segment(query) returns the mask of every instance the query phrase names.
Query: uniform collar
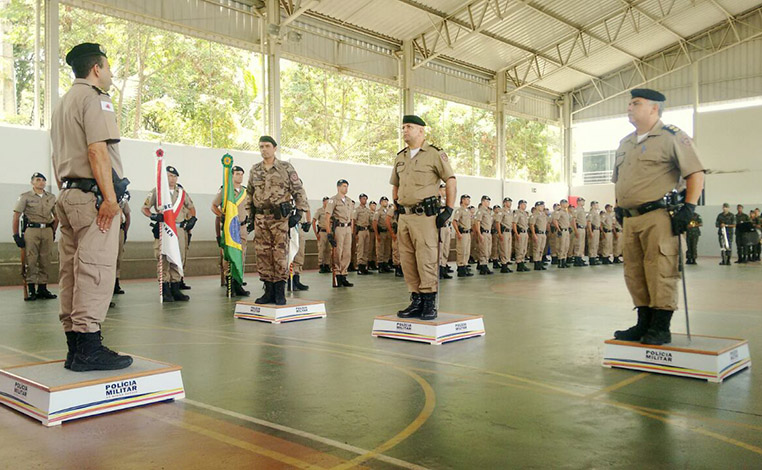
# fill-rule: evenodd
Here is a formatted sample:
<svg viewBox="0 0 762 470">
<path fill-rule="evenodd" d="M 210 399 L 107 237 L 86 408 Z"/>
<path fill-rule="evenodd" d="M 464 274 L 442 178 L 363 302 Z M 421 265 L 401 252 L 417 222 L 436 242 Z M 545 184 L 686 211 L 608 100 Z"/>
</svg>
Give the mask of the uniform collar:
<svg viewBox="0 0 762 470">
<path fill-rule="evenodd" d="M 650 129 L 646 136 L 658 136 L 663 134 L 663 129 L 664 125 L 661 119 L 659 119 L 651 130 Z M 628 137 L 632 144 L 636 145 L 638 144 L 637 137 L 638 139 L 637 129 Z"/>
</svg>

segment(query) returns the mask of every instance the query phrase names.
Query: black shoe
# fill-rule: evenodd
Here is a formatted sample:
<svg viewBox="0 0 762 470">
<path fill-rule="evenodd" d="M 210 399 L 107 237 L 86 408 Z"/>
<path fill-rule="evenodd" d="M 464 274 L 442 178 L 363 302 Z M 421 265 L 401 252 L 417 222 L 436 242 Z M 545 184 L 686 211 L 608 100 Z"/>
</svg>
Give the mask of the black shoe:
<svg viewBox="0 0 762 470">
<path fill-rule="evenodd" d="M 619 257 L 614 257 L 613 260 L 613 264 L 621 264 L 622 262 Z"/>
<path fill-rule="evenodd" d="M 476 264 L 477 262 L 473 257 L 469 257 L 468 264 Z"/>
<path fill-rule="evenodd" d="M 577 257 L 577 262 L 578 264 L 575 263 L 575 266 L 583 267 L 588 266 L 588 265 L 587 261 L 586 263 L 583 257 Z"/>
<path fill-rule="evenodd" d="M 349 282 L 346 275 L 343 275 L 339 278 L 341 279 L 337 278 L 337 282 L 341 281 L 340 282 L 341 286 L 346 287 L 352 287 L 355 285 L 354 284 Z"/>
<path fill-rule="evenodd" d="M 370 261 L 368 264 L 368 268 L 372 270 L 376 270 L 377 269 L 376 262 L 374 261 Z"/>
<path fill-rule="evenodd" d="M 642 344 L 653 345 L 660 345 L 667 344 L 671 342 L 670 324 L 673 313 L 673 311 L 652 309 L 652 320 L 649 328 L 643 337 L 641 341 Z"/>
<path fill-rule="evenodd" d="M 457 277 L 469 277 L 473 276 L 473 273 L 471 273 L 467 270 L 465 266 L 458 266 L 457 269 Z"/>
<path fill-rule="evenodd" d="M 174 300 L 170 287 L 170 283 L 166 282 L 162 284 L 162 301 L 165 303 L 170 302 L 174 302 Z"/>
<path fill-rule="evenodd" d="M 439 269 L 439 279 L 452 279 L 452 275 L 451 277 L 447 272 L 446 268 L 442 266 L 440 266 Z"/>
<path fill-rule="evenodd" d="M 273 289 L 274 303 L 279 306 L 286 305 L 286 301 L 285 292 L 286 281 L 285 280 L 281 281 L 273 282 Z"/>
<path fill-rule="evenodd" d="M 541 269 L 541 263 L 536 261 L 535 260 L 533 270 L 536 271 L 542 270 Z"/>
<path fill-rule="evenodd" d="M 185 284 L 184 279 L 185 278 L 181 278 L 180 282 L 178 284 L 179 289 L 182 290 L 191 290 L 191 287 Z"/>
<path fill-rule="evenodd" d="M 180 289 L 180 282 L 170 282 L 170 291 L 174 300 L 177 301 L 187 301 L 191 298 L 189 296 L 182 293 Z"/>
<path fill-rule="evenodd" d="M 482 265 L 481 265 L 479 269 L 479 274 L 482 275 L 489 275 L 493 274 L 493 271 L 490 270 L 488 265 L 486 264 Z"/>
<path fill-rule="evenodd" d="M 419 295 L 422 297 L 422 306 L 420 316 L 421 320 L 431 321 L 437 318 L 436 299 L 437 293 L 427 293 Z"/>
<path fill-rule="evenodd" d="M 603 257 L 602 260 L 602 264 L 605 265 L 609 265 L 613 264 L 611 260 L 607 257 Z"/>
<path fill-rule="evenodd" d="M 500 269 L 501 266 L 500 265 L 499 261 L 495 260 L 493 260 L 492 264 L 492 268 L 495 269 Z"/>
<path fill-rule="evenodd" d="M 448 273 L 452 273 L 454 272 L 452 268 L 448 263 L 446 266 L 445 266 Z"/>
<path fill-rule="evenodd" d="M 547 270 L 547 268 L 546 268 L 544 263 L 541 260 L 539 263 L 540 270 Z"/>
<path fill-rule="evenodd" d="M 500 272 L 503 273 L 509 273 L 513 272 L 509 267 L 507 263 L 501 266 Z"/>
<path fill-rule="evenodd" d="M 637 324 L 626 330 L 618 330 L 614 332 L 614 338 L 618 340 L 627 341 L 640 341 L 649 329 L 652 321 L 653 311 L 650 307 L 645 306 L 641 307 L 637 307 Z"/>
<path fill-rule="evenodd" d="M 396 265 L 394 270 L 395 274 L 395 277 L 404 277 L 404 274 L 400 265 Z"/>
<path fill-rule="evenodd" d="M 47 290 L 46 284 L 39 284 L 38 286 L 36 295 L 38 299 L 56 299 L 57 295 L 54 294 Z"/>
<path fill-rule="evenodd" d="M 590 257 L 589 260 L 589 265 L 591 266 L 595 266 L 599 265 L 598 259 L 594 257 Z"/>
<path fill-rule="evenodd" d="M 275 302 L 274 283 L 268 281 L 264 281 L 264 287 L 265 293 L 259 298 L 255 299 L 255 304 L 270 304 Z"/>
<path fill-rule="evenodd" d="M 77 351 L 77 333 L 73 331 L 65 332 L 66 340 L 68 349 L 66 358 L 64 364 L 64 369 L 70 369 L 73 358 Z"/>
<path fill-rule="evenodd" d="M 77 344 L 76 351 L 71 362 L 71 370 L 77 372 L 95 370 L 114 370 L 123 369 L 129 367 L 133 361 L 132 357 L 119 354 L 102 345 L 102 339 L 99 332 L 92 333 L 76 333 L 76 340 Z"/>
<path fill-rule="evenodd" d="M 398 311 L 397 316 L 400 318 L 411 318 L 420 316 L 423 304 L 421 294 L 414 292 L 410 295 L 411 300 L 411 304 L 406 308 L 402 310 Z"/>
<path fill-rule="evenodd" d="M 119 278 L 116 278 L 115 283 L 113 294 L 117 295 L 118 294 L 124 294 L 125 292 L 121 287 L 119 282 Z"/>
<path fill-rule="evenodd" d="M 526 266 L 527 265 L 523 262 L 519 262 L 518 264 L 517 262 L 517 267 L 516 271 L 519 272 L 527 272 L 531 270 Z"/>
<path fill-rule="evenodd" d="M 551 263 L 553 265 L 557 265 L 559 264 L 559 260 L 558 257 L 554 256 L 553 258 L 552 256 Z"/>
<path fill-rule="evenodd" d="M 35 284 L 30 283 L 28 284 L 27 285 L 28 291 L 28 295 L 23 299 L 26 301 L 35 301 L 37 298 Z"/>
<path fill-rule="evenodd" d="M 566 260 L 564 259 L 560 259 L 558 262 L 557 267 L 558 269 L 562 269 L 565 268 L 565 264 Z"/>
<path fill-rule="evenodd" d="M 365 275 L 369 274 L 369 273 L 365 264 L 359 264 L 358 267 L 358 275 Z"/>
<path fill-rule="evenodd" d="M 348 268 L 348 272 L 356 272 L 357 270 L 351 262 Z"/>
<path fill-rule="evenodd" d="M 248 297 L 250 294 L 250 292 L 244 289 L 240 283 L 237 280 L 233 279 L 232 282 L 232 287 L 231 291 L 234 297 L 235 296 L 241 296 Z"/>
<path fill-rule="evenodd" d="M 309 286 L 305 285 L 300 282 L 300 274 L 297 274 L 293 275 L 293 289 L 296 291 L 305 291 L 309 290 Z"/>
</svg>

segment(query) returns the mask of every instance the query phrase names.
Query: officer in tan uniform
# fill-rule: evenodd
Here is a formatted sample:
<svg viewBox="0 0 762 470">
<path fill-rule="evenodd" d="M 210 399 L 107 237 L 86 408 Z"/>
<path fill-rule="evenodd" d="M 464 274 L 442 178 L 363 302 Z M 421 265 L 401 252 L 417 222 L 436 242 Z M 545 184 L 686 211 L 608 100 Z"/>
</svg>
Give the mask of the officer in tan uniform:
<svg viewBox="0 0 762 470">
<path fill-rule="evenodd" d="M 154 255 L 157 260 L 162 256 L 163 281 L 162 292 L 164 302 L 187 301 L 191 298 L 181 292 L 180 285 L 182 277 L 176 265 L 169 260 L 166 255 L 161 255 L 161 246 L 159 238 L 159 223 L 163 222 L 163 214 L 159 211 L 156 188 L 153 188 L 144 202 L 142 209 L 142 213 L 153 221 L 154 247 Z M 178 170 L 172 166 L 167 166 L 166 169 L 169 189 L 171 194 L 172 205 L 179 204 L 178 199 L 182 199 L 182 205 L 176 219 L 178 242 L 182 259 L 188 246 L 187 241 L 188 233 L 194 226 L 197 220 L 195 207 L 191 198 L 177 182 L 179 175 Z M 183 269 L 188 268 L 184 264 Z"/>
<path fill-rule="evenodd" d="M 456 253 L 457 277 L 468 277 L 474 275 L 469 270 L 470 266 L 468 262 L 471 246 L 472 220 L 471 214 L 468 208 L 470 204 L 470 196 L 466 194 L 460 196 L 460 205 L 455 211 L 453 215 L 452 222 L 456 237 Z"/>
<path fill-rule="evenodd" d="M 356 257 L 358 265 L 358 275 L 363 275 L 374 274 L 367 269 L 369 250 L 371 242 L 370 232 L 371 228 L 372 214 L 367 205 L 368 196 L 362 192 L 359 197 L 360 205 L 356 207 L 352 216 L 357 247 L 356 248 Z"/>
<path fill-rule="evenodd" d="M 577 198 L 577 207 L 575 208 L 572 222 L 572 226 L 574 234 L 574 239 L 575 243 L 573 252 L 574 254 L 574 267 L 583 267 L 588 265 L 584 259 L 587 224 L 587 214 L 584 208 L 585 202 L 585 198 Z"/>
<path fill-rule="evenodd" d="M 390 263 L 394 268 L 395 277 L 404 277 L 400 261 L 400 257 L 398 237 L 397 235 L 398 231 L 398 214 L 396 210 L 396 206 L 394 204 L 390 204 L 390 209 L 386 216 L 387 220 L 387 226 L 389 227 L 391 239 L 391 244 L 392 262 Z"/>
<path fill-rule="evenodd" d="M 249 206 L 253 214 L 255 231 L 254 244 L 257 257 L 257 266 L 260 277 L 264 284 L 264 295 L 254 301 L 258 304 L 267 304 L 286 305 L 285 293 L 286 283 L 289 276 L 288 255 L 288 230 L 300 222 L 302 212 L 309 211 L 308 199 L 301 180 L 291 163 L 276 158 L 277 142 L 270 136 L 260 136 L 259 147 L 263 161 L 251 166 L 248 188 Z"/>
<path fill-rule="evenodd" d="M 48 273 L 51 263 L 52 249 L 58 222 L 55 212 L 56 197 L 44 189 L 47 181 L 43 173 L 34 173 L 31 178 L 32 190 L 20 195 L 13 210 L 13 238 L 17 245 L 25 251 L 26 273 L 26 281 L 28 288 L 28 296 L 23 300 L 32 301 L 39 299 L 54 299 L 58 297 L 47 289 Z M 21 218 L 24 223 L 21 236 L 19 232 L 19 222 Z"/>
<path fill-rule="evenodd" d="M 555 210 L 552 214 L 552 223 L 555 229 L 555 235 L 551 235 L 557 238 L 557 247 L 558 269 L 568 268 L 567 260 L 570 243 L 569 234 L 570 236 L 570 226 L 571 218 L 568 209 L 568 199 L 561 199 L 558 210 Z"/>
<path fill-rule="evenodd" d="M 678 270 L 678 236 L 686 231 L 703 188 L 704 168 L 699 160 L 693 141 L 686 133 L 673 126 L 664 125 L 661 120 L 665 97 L 657 91 L 646 89 L 633 89 L 628 107 L 628 116 L 636 131 L 622 140 L 616 154 L 615 167 L 612 177 L 615 187 L 618 216 L 623 217 L 624 239 L 624 277 L 638 314 L 638 323 L 627 330 L 614 332 L 617 340 L 640 341 L 644 344 L 659 345 L 671 342 L 670 323 L 673 313 L 677 308 L 677 285 L 680 274 Z M 685 202 L 670 216 L 664 195 L 681 187 L 685 183 Z"/>
<path fill-rule="evenodd" d="M 116 266 L 116 279 L 113 294 L 117 295 L 126 293 L 121 287 L 119 282 L 121 271 L 121 266 L 124 254 L 124 247 L 127 240 L 127 236 L 131 221 L 131 210 L 129 204 L 129 192 L 127 192 L 120 202 L 121 214 L 121 218 L 119 242 L 119 249 Z"/>
<path fill-rule="evenodd" d="M 499 254 L 498 256 L 499 239 L 499 235 L 497 225 L 502 217 L 501 205 L 495 205 L 492 207 L 493 223 L 491 230 L 491 247 L 490 260 L 492 263 L 492 267 L 496 269 L 500 269 Z"/>
<path fill-rule="evenodd" d="M 553 222 L 553 215 L 558 211 L 560 207 L 560 203 L 554 203 L 552 212 L 546 212 L 549 224 L 548 231 L 546 234 L 546 244 L 549 246 L 551 255 L 551 264 L 556 265 L 558 264 L 558 244 L 557 242 L 559 237 L 557 233 L 555 225 Z"/>
<path fill-rule="evenodd" d="M 545 213 L 544 201 L 536 201 L 535 206 L 535 211 L 532 217 L 530 217 L 529 224 L 532 236 L 533 244 L 533 254 L 534 270 L 546 270 L 544 263 L 544 255 L 546 244 L 547 217 Z"/>
<path fill-rule="evenodd" d="M 591 201 L 590 211 L 588 212 L 586 220 L 586 232 L 588 239 L 588 249 L 589 265 L 592 266 L 599 265 L 598 258 L 598 250 L 600 238 L 600 217 L 598 203 L 597 201 Z"/>
<path fill-rule="evenodd" d="M 518 202 L 518 208 L 514 213 L 514 230 L 517 236 L 516 253 L 515 257 L 517 264 L 517 272 L 525 272 L 530 270 L 525 263 L 528 241 L 529 219 L 529 214 L 526 210 L 527 202 L 523 199 Z"/>
<path fill-rule="evenodd" d="M 471 244 L 469 258 L 469 264 L 478 264 L 479 252 L 479 247 L 478 240 L 476 240 L 476 233 L 472 231 Z M 477 208 L 473 206 L 469 206 L 469 210 L 471 215 L 472 223 L 473 224 L 476 216 Z"/>
<path fill-rule="evenodd" d="M 451 248 L 452 221 L 448 220 L 443 227 L 439 229 L 440 256 L 439 265 L 439 279 L 452 279 L 452 276 L 448 273 L 452 272 L 448 264 L 448 261 Z M 439 187 L 439 192 L 440 206 L 446 206 L 446 184 L 441 183 Z"/>
<path fill-rule="evenodd" d="M 503 199 L 503 206 L 500 212 L 500 219 L 496 221 L 496 227 L 498 231 L 498 253 L 501 270 L 500 273 L 510 273 L 513 271 L 509 268 L 512 252 L 513 230 L 513 222 L 514 218 L 512 208 L 511 210 L 512 200 L 509 196 Z"/>
<path fill-rule="evenodd" d="M 378 206 L 375 201 L 370 201 L 369 206 L 371 217 L 371 229 L 369 230 L 368 251 L 368 265 L 367 267 L 368 271 L 377 269 L 376 258 L 377 257 L 376 250 L 376 238 L 372 223 Z"/>
<path fill-rule="evenodd" d="M 305 256 L 306 242 L 306 235 L 309 231 L 310 225 L 310 212 L 309 210 L 305 213 L 300 213 L 301 217 L 298 223 L 299 235 L 299 247 L 297 252 L 292 261 L 293 276 L 288 286 L 289 290 L 298 291 L 304 291 L 309 290 L 309 286 L 301 283 L 301 273 L 303 272 L 303 268 Z"/>
<path fill-rule="evenodd" d="M 322 200 L 322 205 L 319 209 L 315 211 L 312 221 L 313 230 L 316 236 L 318 251 L 318 255 L 319 273 L 330 273 L 330 254 L 331 248 L 326 235 L 326 229 L 320 225 L 324 217 L 325 211 L 329 198 L 328 196 L 324 196 Z"/>
<path fill-rule="evenodd" d="M 393 187 L 393 198 L 395 202 L 395 209 L 399 214 L 399 225 L 398 234 L 401 265 L 412 301 L 410 306 L 398 312 L 400 318 L 419 317 L 424 320 L 431 320 L 437 317 L 436 300 L 438 289 L 437 267 L 439 263 L 438 250 L 438 229 L 443 227 L 452 215 L 456 192 L 456 179 L 445 152 L 425 142 L 425 122 L 418 116 L 408 115 L 403 117 L 402 126 L 403 138 L 407 146 L 396 155 L 390 182 Z M 446 183 L 446 205 L 442 209 L 439 204 L 438 189 L 440 182 Z"/>
<path fill-rule="evenodd" d="M 353 200 L 347 196 L 348 186 L 348 180 L 340 179 L 337 183 L 337 194 L 330 198 L 326 207 L 323 223 L 326 227 L 328 241 L 334 248 L 333 268 L 336 275 L 336 287 L 353 287 L 352 283 L 347 280 L 348 268 L 350 263 L 353 227 L 352 215 L 354 210 L 355 204 Z"/>
<path fill-rule="evenodd" d="M 60 318 L 66 335 L 68 351 L 64 367 L 75 371 L 124 369 L 132 364 L 132 357 L 117 354 L 103 345 L 101 328 L 111 300 L 116 271 L 120 218 L 119 203 L 129 182 L 123 178 L 123 170 L 118 144 L 120 137 L 112 102 L 107 92 L 112 83 L 112 75 L 106 53 L 99 44 L 83 43 L 74 47 L 66 56 L 66 63 L 71 66 L 76 78 L 70 89 L 60 100 L 52 115 L 51 125 L 52 159 L 57 183 L 61 192 L 56 204 L 56 211 L 60 221 L 59 260 Z"/>
<path fill-rule="evenodd" d="M 477 267 L 480 275 L 488 275 L 493 273 L 489 268 L 488 262 L 491 252 L 492 237 L 491 236 L 491 229 L 493 225 L 493 216 L 490 204 L 491 200 L 488 196 L 484 195 L 482 197 L 474 219 L 474 238 L 477 242 L 479 246 L 479 257 Z"/>
<path fill-rule="evenodd" d="M 372 224 L 375 236 L 376 244 L 376 252 L 378 269 L 379 273 L 388 273 L 393 271 L 389 265 L 388 261 L 391 256 L 391 238 L 390 234 L 391 230 L 387 224 L 387 216 L 390 211 L 388 199 L 385 195 L 380 198 L 380 205 L 373 217 Z"/>
<path fill-rule="evenodd" d="M 614 227 L 613 234 L 614 236 L 613 261 L 614 264 L 618 264 L 622 263 L 623 246 L 624 244 L 623 228 L 615 216 L 614 221 Z"/>
<path fill-rule="evenodd" d="M 608 265 L 612 264 L 611 257 L 613 253 L 613 237 L 615 217 L 614 218 L 613 206 L 610 204 L 605 204 L 605 210 L 601 219 L 601 233 L 602 231 L 601 239 L 602 243 L 601 244 L 602 262 L 604 265 Z"/>
<path fill-rule="evenodd" d="M 249 198 L 247 192 L 247 188 L 242 184 L 245 172 L 243 168 L 239 166 L 232 166 L 232 179 L 234 190 L 234 196 L 237 200 L 238 220 L 242 252 L 242 256 L 245 272 L 245 263 L 247 250 L 248 226 L 251 221 L 248 205 Z M 216 223 L 221 224 L 224 219 L 222 208 L 223 201 L 222 188 L 221 186 L 211 203 L 211 211 L 216 215 Z M 249 296 L 250 292 L 244 289 L 236 279 L 232 278 L 231 293 L 235 296 Z M 222 268 L 223 272 L 227 275 L 229 268 L 229 261 L 223 261 Z M 222 238 L 218 236 L 217 242 L 222 248 Z"/>
</svg>

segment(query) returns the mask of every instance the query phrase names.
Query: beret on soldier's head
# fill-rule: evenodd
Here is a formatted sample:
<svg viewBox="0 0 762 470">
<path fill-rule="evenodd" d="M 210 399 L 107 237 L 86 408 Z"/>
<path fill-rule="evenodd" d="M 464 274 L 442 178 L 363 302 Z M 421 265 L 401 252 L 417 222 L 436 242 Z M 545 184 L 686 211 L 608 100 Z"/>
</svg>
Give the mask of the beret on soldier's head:
<svg viewBox="0 0 762 470">
<path fill-rule="evenodd" d="M 343 184 L 349 184 L 347 180 L 343 179 L 339 179 L 336 185 L 339 186 Z"/>
<path fill-rule="evenodd" d="M 527 202 L 526 200 L 521 199 L 518 203 L 519 205 L 523 203 L 526 204 Z"/>
<path fill-rule="evenodd" d="M 71 66 L 73 61 L 80 58 L 89 56 L 100 55 L 104 57 L 107 57 L 105 50 L 100 44 L 94 43 L 82 43 L 73 47 L 66 56 L 65 60 L 67 65 Z"/>
<path fill-rule="evenodd" d="M 371 201 L 370 200 L 369 205 L 376 205 L 376 202 L 375 201 Z"/>
<path fill-rule="evenodd" d="M 462 202 L 463 199 L 469 198 L 470 200 L 470 195 L 466 194 L 462 194 L 460 198 Z"/>
<path fill-rule="evenodd" d="M 512 199 L 509 197 L 505 197 L 503 200 L 503 202 L 512 202 Z"/>
<path fill-rule="evenodd" d="M 380 201 L 384 201 L 384 200 L 388 201 L 388 198 L 386 196 L 382 196 L 379 200 Z"/>
<path fill-rule="evenodd" d="M 631 90 L 631 97 L 634 98 L 638 98 L 638 97 L 657 102 L 662 102 L 666 101 L 666 97 L 661 93 L 655 90 L 643 88 L 640 88 Z"/>
<path fill-rule="evenodd" d="M 177 176 L 179 176 L 179 172 L 177 171 L 175 167 L 171 166 L 167 166 L 166 169 L 167 172 L 173 174 Z"/>
<path fill-rule="evenodd" d="M 493 210 L 497 210 L 501 208 L 500 207 L 499 205 L 494 205 L 493 208 Z"/>
<path fill-rule="evenodd" d="M 367 194 L 363 193 L 362 192 L 359 196 L 359 198 L 363 198 L 363 197 L 367 198 L 368 197 Z"/>
<path fill-rule="evenodd" d="M 322 199 L 322 201 L 326 201 L 330 199 L 328 196 L 324 196 Z"/>
<path fill-rule="evenodd" d="M 238 166 L 233 166 L 232 169 L 233 172 L 240 171 L 240 172 L 244 172 L 244 169 L 242 167 Z"/>
<path fill-rule="evenodd" d="M 593 200 L 592 202 L 591 200 L 591 205 L 599 204 L 598 203 L 598 201 Z"/>
<path fill-rule="evenodd" d="M 39 172 L 35 172 L 31 177 L 32 180 L 39 177 L 46 181 L 47 181 L 46 177 L 41 173 Z"/>
<path fill-rule="evenodd" d="M 260 137 L 259 140 L 260 143 L 267 142 L 271 143 L 274 147 L 277 147 L 277 143 L 272 137 L 267 135 L 264 135 Z"/>
<path fill-rule="evenodd" d="M 722 207 L 728 207 L 728 208 L 730 207 L 729 203 L 725 202 L 727 203 L 723 203 Z"/>
<path fill-rule="evenodd" d="M 543 205 L 544 205 L 544 201 L 536 201 L 535 206 L 536 207 Z"/>
<path fill-rule="evenodd" d="M 414 124 L 422 126 L 426 126 L 426 123 L 419 117 L 415 115 L 404 115 L 403 118 L 402 123 L 405 124 Z"/>
<path fill-rule="evenodd" d="M 568 200 L 566 199 L 562 199 L 561 198 L 560 203 L 568 203 Z"/>
<path fill-rule="evenodd" d="M 583 202 L 586 200 L 582 197 L 578 197 L 577 200 L 579 203 L 580 201 Z"/>
<path fill-rule="evenodd" d="M 491 202 L 491 198 L 489 196 L 485 195 L 484 194 L 481 198 L 482 201 L 486 200 L 490 200 Z"/>
</svg>

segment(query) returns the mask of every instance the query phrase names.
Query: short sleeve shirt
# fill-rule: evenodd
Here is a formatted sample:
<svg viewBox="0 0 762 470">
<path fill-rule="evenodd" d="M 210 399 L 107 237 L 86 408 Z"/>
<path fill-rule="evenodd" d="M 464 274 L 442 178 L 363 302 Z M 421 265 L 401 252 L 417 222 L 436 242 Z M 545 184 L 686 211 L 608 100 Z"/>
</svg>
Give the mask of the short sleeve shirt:
<svg viewBox="0 0 762 470">
<path fill-rule="evenodd" d="M 193 202 L 188 193 L 184 191 L 185 196 L 184 197 L 183 206 L 179 214 L 177 220 L 181 221 L 190 217 L 190 210 L 194 208 Z M 155 187 L 149 194 L 144 203 L 143 208 L 158 210 L 156 190 Z M 179 188 L 177 187 L 171 191 L 172 195 L 172 203 L 175 204 L 179 196 Z"/>
<path fill-rule="evenodd" d="M 237 204 L 238 208 L 238 214 L 239 220 L 243 221 L 247 218 L 249 213 L 248 210 L 248 194 L 246 197 L 242 197 L 239 199 Z M 222 189 L 221 187 L 213 200 L 212 204 L 216 207 L 220 208 L 222 204 Z M 242 188 L 234 189 L 235 193 L 235 197 L 239 197 L 242 191 L 246 189 L 244 185 L 240 187 Z"/>
<path fill-rule="evenodd" d="M 366 206 L 357 206 L 354 211 L 352 218 L 358 226 L 365 227 L 369 226 L 371 222 L 372 215 L 370 209 Z"/>
<path fill-rule="evenodd" d="M 472 226 L 472 219 L 470 211 L 462 206 L 457 208 L 454 212 L 453 217 L 453 221 L 457 223 L 458 229 L 459 231 L 466 230 L 470 230 Z"/>
<path fill-rule="evenodd" d="M 398 187 L 398 203 L 404 206 L 413 206 L 419 203 L 424 199 L 430 197 L 438 197 L 440 181 L 446 181 L 455 176 L 445 152 L 424 142 L 417 154 L 411 158 L 408 146 L 397 154 L 390 179 L 390 184 Z"/>
<path fill-rule="evenodd" d="M 354 201 L 347 196 L 342 197 L 337 194 L 328 200 L 325 212 L 329 215 L 330 218 L 340 223 L 349 223 L 351 219 L 354 208 Z"/>
<path fill-rule="evenodd" d="M 476 215 L 474 220 L 479 222 L 479 230 L 491 230 L 493 221 L 492 209 L 480 207 L 477 211 Z"/>
<path fill-rule="evenodd" d="M 14 212 L 20 213 L 24 214 L 30 223 L 45 224 L 51 224 L 54 220 L 54 214 L 56 197 L 46 191 L 39 195 L 34 192 L 34 189 L 20 195 L 14 207 Z"/>
</svg>

